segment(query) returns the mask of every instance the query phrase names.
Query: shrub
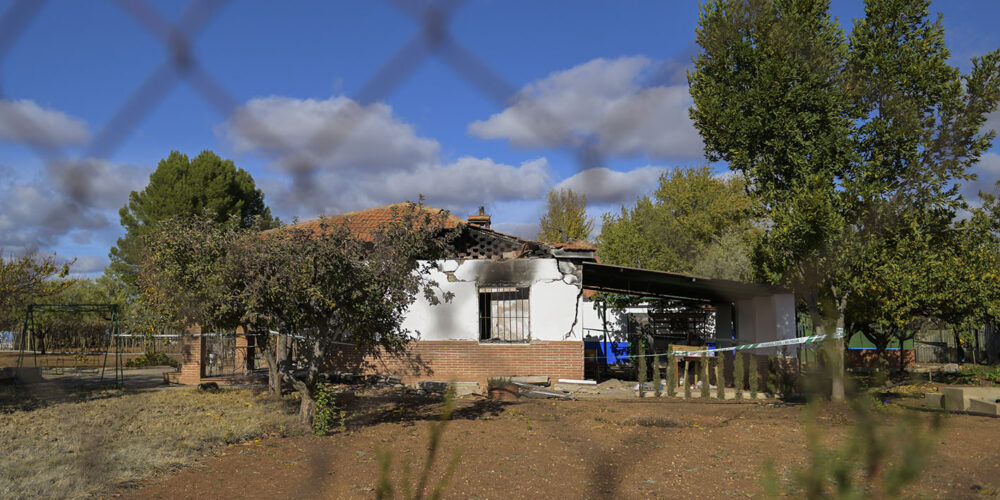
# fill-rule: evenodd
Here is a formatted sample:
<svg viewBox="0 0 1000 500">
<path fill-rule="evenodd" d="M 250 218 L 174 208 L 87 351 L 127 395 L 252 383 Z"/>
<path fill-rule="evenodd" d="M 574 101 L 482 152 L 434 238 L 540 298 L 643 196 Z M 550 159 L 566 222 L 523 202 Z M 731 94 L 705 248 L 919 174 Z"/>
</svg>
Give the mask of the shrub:
<svg viewBox="0 0 1000 500">
<path fill-rule="evenodd" d="M 180 363 L 176 360 L 161 352 L 148 352 L 140 356 L 126 361 L 125 367 L 132 368 L 142 368 L 156 366 L 170 366 L 176 368 L 180 368 Z"/>
<path fill-rule="evenodd" d="M 346 430 L 345 419 L 346 421 L 346 411 L 339 408 L 336 403 L 337 392 L 335 388 L 332 384 L 322 383 L 315 388 L 313 397 L 316 405 L 316 415 L 313 421 L 313 433 L 318 436 L 329 434 L 334 428 L 342 432 Z"/>
<path fill-rule="evenodd" d="M 511 377 L 494 377 L 489 379 L 488 378 L 487 386 L 489 389 L 494 388 L 500 388 L 508 386 L 513 384 Z"/>
<path fill-rule="evenodd" d="M 744 364 L 744 353 L 734 353 L 734 375 L 735 397 L 738 400 L 743 398 L 743 390 L 746 382 Z"/>
</svg>

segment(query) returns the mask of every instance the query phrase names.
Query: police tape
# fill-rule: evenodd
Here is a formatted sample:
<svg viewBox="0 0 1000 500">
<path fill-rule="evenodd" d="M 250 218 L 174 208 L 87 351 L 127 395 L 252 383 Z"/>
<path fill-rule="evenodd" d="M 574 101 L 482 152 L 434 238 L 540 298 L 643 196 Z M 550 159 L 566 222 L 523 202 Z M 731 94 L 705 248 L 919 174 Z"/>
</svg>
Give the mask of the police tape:
<svg viewBox="0 0 1000 500">
<path fill-rule="evenodd" d="M 682 356 L 697 357 L 706 356 L 710 353 L 747 350 L 774 347 L 818 343 L 823 341 L 828 337 L 825 335 L 815 335 L 817 336 L 802 337 L 768 342 L 744 344 L 730 347 L 709 349 L 694 351 L 675 351 L 663 354 L 659 356 Z M 843 334 L 835 334 L 832 338 L 842 338 Z"/>
</svg>

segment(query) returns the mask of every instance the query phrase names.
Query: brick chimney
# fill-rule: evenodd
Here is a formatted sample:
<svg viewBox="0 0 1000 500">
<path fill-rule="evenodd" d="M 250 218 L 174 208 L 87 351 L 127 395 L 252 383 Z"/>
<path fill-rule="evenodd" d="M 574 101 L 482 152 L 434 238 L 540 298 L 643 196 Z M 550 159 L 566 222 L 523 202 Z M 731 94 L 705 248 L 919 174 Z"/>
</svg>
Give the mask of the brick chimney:
<svg viewBox="0 0 1000 500">
<path fill-rule="evenodd" d="M 485 207 L 480 206 L 478 215 L 470 215 L 467 220 L 469 224 L 474 226 L 481 227 L 486 229 L 490 229 L 491 223 L 491 216 L 485 213 Z"/>
</svg>

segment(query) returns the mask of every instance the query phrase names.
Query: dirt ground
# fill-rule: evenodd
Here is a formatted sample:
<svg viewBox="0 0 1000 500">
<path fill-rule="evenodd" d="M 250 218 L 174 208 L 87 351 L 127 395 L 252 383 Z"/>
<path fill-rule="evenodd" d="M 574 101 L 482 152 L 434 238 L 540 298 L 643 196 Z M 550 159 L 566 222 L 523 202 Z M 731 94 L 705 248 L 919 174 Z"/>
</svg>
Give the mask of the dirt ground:
<svg viewBox="0 0 1000 500">
<path fill-rule="evenodd" d="M 454 453 L 460 453 L 459 463 L 445 491 L 444 498 L 700 498 L 763 497 L 760 480 L 765 462 L 774 461 L 777 480 L 787 489 L 797 471 L 807 464 L 802 406 L 771 402 L 660 399 L 598 400 L 522 400 L 513 402 L 467 399 L 458 401 L 454 416 L 444 432 L 441 455 L 430 477 L 439 478 Z M 348 405 L 347 430 L 323 437 L 308 436 L 266 440 L 223 448 L 192 468 L 173 475 L 145 480 L 140 487 L 119 492 L 123 498 L 373 498 L 379 471 L 377 452 L 387 449 L 392 455 L 391 475 L 397 489 L 402 482 L 402 462 L 410 462 L 416 471 L 426 455 L 430 425 L 441 411 L 440 399 L 383 390 L 359 396 Z M 905 490 L 905 497 L 974 498 L 1000 495 L 1000 419 L 963 415 L 949 415 L 920 480 Z M 817 415 L 827 442 L 832 444 L 848 431 L 851 421 L 846 410 L 827 407 Z M 904 409 L 894 404 L 878 412 L 887 426 L 904 414 L 927 418 L 931 413 Z M 920 400 L 907 398 L 901 404 L 919 405 Z"/>
</svg>

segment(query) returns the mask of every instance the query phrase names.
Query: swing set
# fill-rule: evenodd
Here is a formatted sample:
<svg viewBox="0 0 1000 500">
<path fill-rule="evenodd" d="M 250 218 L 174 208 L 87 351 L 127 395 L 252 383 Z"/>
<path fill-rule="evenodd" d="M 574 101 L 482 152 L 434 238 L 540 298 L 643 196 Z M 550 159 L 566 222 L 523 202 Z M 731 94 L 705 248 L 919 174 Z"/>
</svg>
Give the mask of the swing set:
<svg viewBox="0 0 1000 500">
<path fill-rule="evenodd" d="M 20 378 L 26 351 L 30 348 L 34 368 L 38 367 L 38 355 L 37 344 L 39 339 L 36 321 L 36 315 L 53 313 L 78 315 L 87 314 L 100 314 L 102 319 L 109 322 L 109 326 L 106 331 L 108 338 L 102 365 L 100 383 L 108 383 L 122 389 L 124 382 L 124 366 L 122 358 L 122 345 L 120 329 L 120 309 L 118 304 L 78 303 L 69 304 L 29 304 L 26 310 L 24 324 L 18 344 L 17 372 L 16 376 Z M 113 360 L 114 365 L 112 377 L 105 381 L 109 354 L 114 347 Z"/>
</svg>

